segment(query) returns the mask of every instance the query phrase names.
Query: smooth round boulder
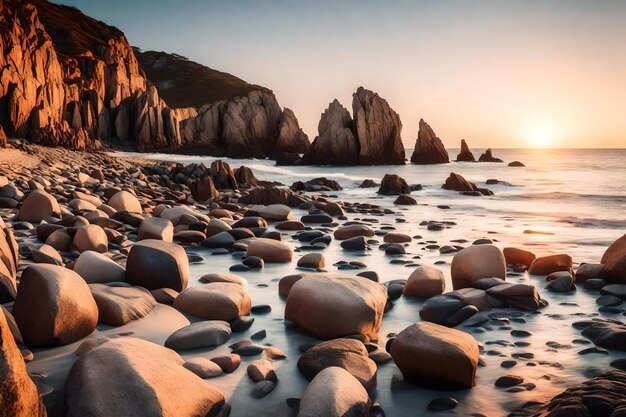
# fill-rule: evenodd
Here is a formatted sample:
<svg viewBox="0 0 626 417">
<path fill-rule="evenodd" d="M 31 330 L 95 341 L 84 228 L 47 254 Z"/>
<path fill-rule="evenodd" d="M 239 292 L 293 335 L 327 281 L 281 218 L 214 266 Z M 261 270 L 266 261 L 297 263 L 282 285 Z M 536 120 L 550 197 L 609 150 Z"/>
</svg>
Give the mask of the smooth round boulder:
<svg viewBox="0 0 626 417">
<path fill-rule="evenodd" d="M 195 357 L 188 360 L 183 363 L 183 367 L 189 370 L 200 377 L 200 378 L 205 379 L 216 377 L 221 375 L 225 372 L 216 363 L 206 358 L 202 357 Z"/>
<path fill-rule="evenodd" d="M 343 368 L 337 367 L 328 367 L 317 374 L 305 391 L 299 405 L 298 417 L 365 417 L 369 415 L 369 408 L 370 400 L 367 392 L 355 377 Z"/>
<path fill-rule="evenodd" d="M 244 278 L 238 275 L 230 273 L 210 273 L 206 274 L 199 278 L 200 281 L 204 283 L 215 283 L 220 282 L 235 283 L 241 285 L 246 288 L 247 284 L 247 280 Z"/>
<path fill-rule="evenodd" d="M 564 254 L 556 254 L 558 255 L 553 255 L 536 258 L 529 267 L 528 272 L 531 275 L 546 275 L 560 271 L 571 271 L 573 263 L 571 256 Z"/>
<path fill-rule="evenodd" d="M 457 389 L 471 388 L 474 384 L 479 355 L 479 347 L 475 339 L 467 333 L 428 322 L 418 322 L 406 328 L 393 339 L 388 350 L 396 364 L 402 373 L 405 381 L 430 388 Z"/>
<path fill-rule="evenodd" d="M 306 351 L 302 355 L 298 361 L 297 366 L 301 373 L 310 381 L 320 372 L 328 367 L 335 366 L 340 367 L 346 370 L 358 380 L 366 390 L 370 391 L 376 387 L 376 381 L 377 367 L 375 362 L 369 358 L 367 349 L 361 341 L 354 339 L 340 338 L 319 343 Z"/>
<path fill-rule="evenodd" d="M 60 213 L 61 211 L 57 201 L 54 197 L 45 191 L 37 189 L 28 194 L 21 207 L 17 215 L 17 220 L 33 223 L 38 223 L 54 214 Z"/>
<path fill-rule="evenodd" d="M 121 326 L 138 319 L 148 316 L 153 310 L 157 303 L 151 293 L 143 287 L 111 286 L 103 284 L 90 284 L 89 287 L 98 308 L 99 322 L 111 326 Z"/>
<path fill-rule="evenodd" d="M 343 226 L 334 231 L 334 238 L 338 240 L 346 240 L 357 236 L 370 237 L 374 236 L 374 230 L 367 226 L 362 224 L 351 224 L 353 225 Z"/>
<path fill-rule="evenodd" d="M 175 226 L 178 225 L 181 218 L 187 216 L 191 217 L 195 217 L 198 221 L 202 221 L 208 224 L 210 220 L 208 216 L 197 212 L 185 206 L 174 206 L 176 207 L 167 208 L 162 211 L 159 215 L 159 217 L 170 220 Z"/>
<path fill-rule="evenodd" d="M 147 239 L 152 239 L 161 240 L 167 242 L 173 242 L 174 227 L 171 221 L 167 219 L 156 217 L 149 217 L 142 220 L 139 227 L 138 236 L 137 240 L 139 241 Z"/>
<path fill-rule="evenodd" d="M 216 283 L 206 284 L 188 288 L 182 291 L 174 301 L 174 307 L 180 311 L 194 316 L 203 318 L 207 320 L 221 320 L 229 322 L 240 316 L 250 314 L 251 302 L 250 297 L 246 289 L 241 285 L 235 283 L 221 282 Z"/>
<path fill-rule="evenodd" d="M 251 210 L 257 211 L 261 217 L 267 220 L 289 220 L 293 219 L 293 214 L 292 210 L 288 206 L 281 204 L 273 204 L 266 206 L 255 206 L 251 207 Z"/>
<path fill-rule="evenodd" d="M 51 347 L 64 345 L 72 343 L 90 334 L 95 330 L 98 320 L 98 308 L 86 282 L 75 272 L 60 266 L 45 264 L 30 265 L 21 275 L 20 287 L 13 308 L 12 313 L 26 344 L 33 347 Z"/>
<path fill-rule="evenodd" d="M 166 416 L 191 417 L 217 415 L 225 403 L 223 394 L 183 366 L 184 361 L 176 352 L 148 341 L 127 337 L 113 339 L 81 355 L 71 368 L 65 384 L 67 417 L 152 416 Z"/>
<path fill-rule="evenodd" d="M 143 211 L 140 203 L 136 196 L 127 191 L 122 190 L 113 195 L 108 201 L 107 205 L 113 208 L 116 212 L 142 213 Z"/>
<path fill-rule="evenodd" d="M 528 267 L 532 264 L 536 257 L 535 253 L 521 249 L 512 247 L 508 247 L 503 249 L 503 253 L 507 264 L 512 265 L 522 265 Z"/>
<path fill-rule="evenodd" d="M 337 273 L 306 273 L 290 289 L 285 308 L 285 319 L 293 322 L 307 332 L 321 339 L 332 339 L 355 334 L 371 335 L 377 332 L 380 326 L 387 301 L 387 293 L 381 285 L 375 282 L 359 277 Z"/>
<path fill-rule="evenodd" d="M 503 253 L 496 246 L 489 244 L 483 244 L 467 247 L 454 255 L 451 265 L 451 276 L 453 285 L 453 289 L 458 289 L 472 287 L 474 282 L 482 278 L 490 278 L 492 277 L 505 279 L 506 275 L 506 262 Z"/>
<path fill-rule="evenodd" d="M 445 289 L 445 280 L 443 272 L 436 267 L 424 265 L 418 267 L 412 272 L 403 288 L 403 295 L 411 297 L 429 298 L 443 293 Z"/>
<path fill-rule="evenodd" d="M 230 339 L 232 331 L 229 323 L 221 320 L 208 320 L 190 324 L 180 329 L 171 334 L 164 343 L 165 347 L 176 350 L 187 350 L 206 347 L 219 346 L 225 343 Z"/>
<path fill-rule="evenodd" d="M 267 263 L 282 263 L 291 262 L 293 254 L 291 247 L 286 243 L 272 239 L 264 238 L 256 238 L 249 243 L 246 256 L 256 256 L 262 259 Z"/>
<path fill-rule="evenodd" d="M 77 273 L 89 284 L 95 283 L 118 282 L 125 281 L 126 277 L 126 273 L 123 267 L 108 257 L 100 253 L 93 251 L 84 251 L 77 259 L 73 269 Z"/>
<path fill-rule="evenodd" d="M 406 243 L 411 242 L 412 238 L 409 235 L 401 233 L 394 232 L 390 232 L 390 233 L 385 234 L 383 239 L 385 243 Z"/>
<path fill-rule="evenodd" d="M 77 229 L 73 239 L 73 244 L 79 252 L 92 251 L 103 253 L 107 252 L 108 248 L 108 239 L 104 229 L 97 225 L 93 224 L 87 225 Z"/>
<path fill-rule="evenodd" d="M 189 272 L 189 261 L 186 253 L 180 245 L 153 239 L 147 239 L 133 244 L 128 255 L 126 266 L 126 280 L 134 286 L 140 286 L 150 290 L 162 288 L 170 288 L 177 291 L 181 291 L 187 287 Z"/>
<path fill-rule="evenodd" d="M 604 270 L 609 279 L 615 282 L 622 283 L 626 283 L 626 234 L 625 234 L 610 245 L 602 256 L 601 263 L 605 265 Z"/>
<path fill-rule="evenodd" d="M 303 268 L 312 268 L 310 269 L 324 268 L 326 265 L 324 255 L 320 253 L 308 253 L 300 258 L 298 261 L 297 266 Z"/>
</svg>

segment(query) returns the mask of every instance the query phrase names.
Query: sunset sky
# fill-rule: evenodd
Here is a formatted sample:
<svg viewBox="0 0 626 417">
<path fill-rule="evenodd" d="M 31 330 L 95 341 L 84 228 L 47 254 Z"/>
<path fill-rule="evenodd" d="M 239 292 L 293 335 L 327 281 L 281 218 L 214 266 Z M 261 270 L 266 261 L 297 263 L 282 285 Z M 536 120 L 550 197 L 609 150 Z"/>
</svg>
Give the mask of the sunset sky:
<svg viewBox="0 0 626 417">
<path fill-rule="evenodd" d="M 405 146 L 413 147 L 420 117 L 426 120 L 448 147 L 458 147 L 462 137 L 473 147 L 626 147 L 626 1 L 440 1 L 334 1 L 252 0 L 248 1 L 166 0 L 59 0 L 124 31 L 131 44 L 142 48 L 175 52 L 196 61 L 274 90 L 281 105 L 292 108 L 311 140 L 316 134 L 320 114 L 335 97 L 351 110 L 351 94 L 360 85 L 380 93 L 401 116 Z"/>
</svg>

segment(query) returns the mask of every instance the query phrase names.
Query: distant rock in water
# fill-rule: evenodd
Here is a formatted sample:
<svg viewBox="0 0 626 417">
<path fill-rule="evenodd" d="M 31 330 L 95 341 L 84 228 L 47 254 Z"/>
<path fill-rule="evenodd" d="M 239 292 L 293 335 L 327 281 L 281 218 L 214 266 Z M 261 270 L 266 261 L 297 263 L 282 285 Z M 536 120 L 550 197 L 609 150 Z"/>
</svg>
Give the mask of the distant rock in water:
<svg viewBox="0 0 626 417">
<path fill-rule="evenodd" d="M 404 179 L 399 176 L 395 174 L 386 174 L 383 179 L 380 186 L 379 190 L 377 192 L 378 194 L 387 195 L 394 195 L 409 194 L 411 191 L 411 189 Z"/>
<path fill-rule="evenodd" d="M 479 162 L 495 162 L 502 163 L 503 161 L 502 159 L 496 158 L 492 156 L 492 152 L 491 148 L 488 148 L 479 158 Z"/>
<path fill-rule="evenodd" d="M 493 195 L 493 192 L 487 189 L 483 188 L 479 188 L 473 183 L 467 180 L 460 175 L 452 172 L 446 180 L 442 187 L 444 189 L 456 191 L 460 192 L 467 195 Z"/>
<path fill-rule="evenodd" d="M 353 95 L 353 104 L 354 126 L 359 146 L 359 165 L 397 165 L 404 164 L 405 158 L 405 152 L 401 137 L 402 125 L 398 114 L 391 108 L 387 102 L 377 94 L 360 86 Z"/>
<path fill-rule="evenodd" d="M 272 92 L 263 90 L 256 90 L 245 96 L 210 104 L 200 108 L 196 117 L 186 120 L 181 124 L 182 146 L 193 150 L 212 155 L 239 158 L 251 157 L 262 158 L 286 152 L 304 152 L 308 146 L 308 139 L 300 128 L 292 111 L 288 109 L 282 110 Z"/>
<path fill-rule="evenodd" d="M 354 121 L 347 110 L 335 99 L 323 114 L 318 126 L 318 136 L 303 157 L 301 163 L 305 165 L 369 165 L 404 164 L 405 152 L 400 136 L 402 127 L 398 114 L 391 108 L 387 102 L 375 93 L 360 87 L 353 95 L 353 107 Z"/>
<path fill-rule="evenodd" d="M 456 159 L 457 161 L 468 162 L 474 162 L 475 158 L 471 151 L 470 151 L 465 139 L 461 139 L 461 150 Z"/>
<path fill-rule="evenodd" d="M 518 161 L 513 161 L 508 164 L 509 167 L 525 167 L 525 166 L 522 162 Z"/>
<path fill-rule="evenodd" d="M 432 164 L 449 163 L 449 156 L 441 140 L 436 135 L 432 128 L 422 119 L 420 119 L 419 126 L 418 137 L 415 144 L 415 148 L 410 161 L 415 164 Z"/>
<path fill-rule="evenodd" d="M 314 140 L 308 151 L 304 155 L 302 159 L 302 164 L 307 165 L 358 165 L 358 143 L 352 128 L 352 120 L 349 111 L 335 99 L 329 106 L 322 115 L 318 127 L 318 135 Z"/>
</svg>

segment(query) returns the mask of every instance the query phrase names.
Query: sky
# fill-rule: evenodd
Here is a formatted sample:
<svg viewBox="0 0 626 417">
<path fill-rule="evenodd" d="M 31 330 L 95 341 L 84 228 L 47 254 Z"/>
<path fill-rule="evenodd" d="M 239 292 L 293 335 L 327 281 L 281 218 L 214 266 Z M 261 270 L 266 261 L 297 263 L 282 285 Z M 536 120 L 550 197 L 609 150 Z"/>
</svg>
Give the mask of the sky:
<svg viewBox="0 0 626 417">
<path fill-rule="evenodd" d="M 309 138 L 315 138 L 320 115 L 335 97 L 351 111 L 352 94 L 360 85 L 376 92 L 399 114 L 403 124 L 402 136 L 406 147 L 414 146 L 420 117 L 428 122 L 447 147 L 458 147 L 463 137 L 471 147 L 517 148 L 522 147 L 626 147 L 626 2 L 618 0 L 509 0 L 426 0 L 420 1 L 288 0 L 54 0 L 80 8 L 84 13 L 122 29 L 131 44 L 145 50 L 172 52 L 273 90 L 282 106 L 293 109 Z"/>
</svg>

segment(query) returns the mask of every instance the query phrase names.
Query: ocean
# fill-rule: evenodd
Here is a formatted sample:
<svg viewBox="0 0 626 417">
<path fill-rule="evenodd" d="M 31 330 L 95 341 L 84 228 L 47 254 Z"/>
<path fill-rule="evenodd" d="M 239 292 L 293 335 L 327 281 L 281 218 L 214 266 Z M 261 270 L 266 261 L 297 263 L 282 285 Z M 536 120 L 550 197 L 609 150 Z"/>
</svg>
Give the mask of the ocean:
<svg viewBox="0 0 626 417">
<path fill-rule="evenodd" d="M 626 232 L 626 149 L 560 149 L 556 150 L 495 149 L 494 154 L 506 163 L 457 163 L 430 165 L 331 167 L 278 167 L 270 160 L 241 160 L 185 155 L 117 153 L 121 155 L 184 163 L 203 162 L 208 166 L 213 160 L 223 159 L 234 168 L 244 165 L 252 169 L 257 178 L 289 185 L 295 181 L 324 177 L 338 181 L 345 190 L 330 193 L 336 200 L 377 204 L 396 212 L 378 218 L 377 228 L 385 226 L 416 237 L 402 259 L 430 265 L 442 260 L 447 263 L 439 266 L 447 278 L 447 290 L 451 290 L 449 266 L 453 254 L 441 255 L 437 249 L 426 249 L 424 242 L 444 246 L 458 239 L 467 239 L 466 246 L 476 239 L 490 239 L 500 247 L 514 246 L 533 251 L 539 256 L 560 253 L 571 254 L 576 264 L 587 262 L 598 263 L 607 246 Z M 625 353 L 581 355 L 580 332 L 572 327 L 572 322 L 600 316 L 624 319 L 624 314 L 600 313 L 594 299 L 599 295 L 581 288 L 571 295 L 547 292 L 543 278 L 525 274 L 508 280 L 535 285 L 550 305 L 537 314 L 495 309 L 511 320 L 487 331 L 457 327 L 472 334 L 484 348 L 475 387 L 464 391 L 434 391 L 405 383 L 393 362 L 378 366 L 377 389 L 371 394 L 374 400 L 380 402 L 387 416 L 471 415 L 503 416 L 528 401 L 545 401 L 566 388 L 611 367 L 609 363 Z M 279 381 L 275 390 L 263 399 L 252 399 L 253 384 L 243 371 L 208 380 L 224 392 L 232 406 L 232 417 L 296 414 L 286 406 L 286 398 L 301 397 L 308 383 L 296 368 L 300 345 L 316 341 L 286 324 L 283 319 L 285 300 L 279 297 L 277 287 L 279 278 L 296 272 L 294 263 L 268 266 L 262 271 L 239 273 L 247 279 L 253 303 L 272 305 L 271 314 L 255 316 L 255 323 L 247 332 L 233 335 L 232 344 L 264 328 L 269 336 L 262 342 L 274 345 L 287 354 L 287 359 L 274 363 Z M 335 261 L 358 259 L 380 275 L 382 281 L 407 278 L 414 267 L 394 263 L 378 247 L 364 254 L 348 254 L 335 242 L 323 251 L 328 271 L 336 271 Z M 411 193 L 418 206 L 393 206 L 394 197 L 376 195 L 376 188 L 358 188 L 361 181 L 369 178 L 379 182 L 386 173 L 398 174 L 410 184 L 422 184 L 423 190 Z M 380 344 L 384 347 L 387 334 L 399 331 L 419 320 L 420 301 L 401 297 L 383 319 Z M 206 249 L 192 249 L 205 258 L 204 262 L 191 265 L 190 285 L 199 285 L 198 277 L 211 272 L 227 272 L 230 265 L 239 262 L 234 255 L 216 256 Z M 495 196 L 471 197 L 440 188 L 451 171 L 495 192 Z M 522 376 L 529 385 L 527 390 L 514 393 L 493 386 L 496 378 L 509 373 Z M 461 402 L 450 414 L 428 412 L 425 407 L 433 398 L 452 396 Z M 231 352 L 227 344 L 214 349 L 183 352 L 184 357 L 202 356 L 211 357 Z M 429 231 L 420 223 L 425 220 L 448 221 L 455 224 L 443 231 Z M 510 329 L 525 329 L 533 334 L 523 341 L 530 345 L 514 344 Z M 499 365 L 517 353 L 531 354 L 531 359 L 520 359 L 513 369 L 505 369 Z M 507 162 L 520 160 L 526 167 L 508 167 Z M 285 238 L 297 250 L 298 242 L 286 234 Z M 562 346 L 554 350 L 546 342 L 559 342 Z M 498 179 L 500 184 L 486 185 L 487 179 Z M 306 212 L 296 209 L 294 213 L 297 220 Z M 254 358 L 243 358 L 242 369 Z M 450 156 L 455 157 L 459 150 L 449 149 Z M 484 150 L 472 149 L 476 158 Z M 351 213 L 350 220 L 363 218 Z"/>
</svg>

